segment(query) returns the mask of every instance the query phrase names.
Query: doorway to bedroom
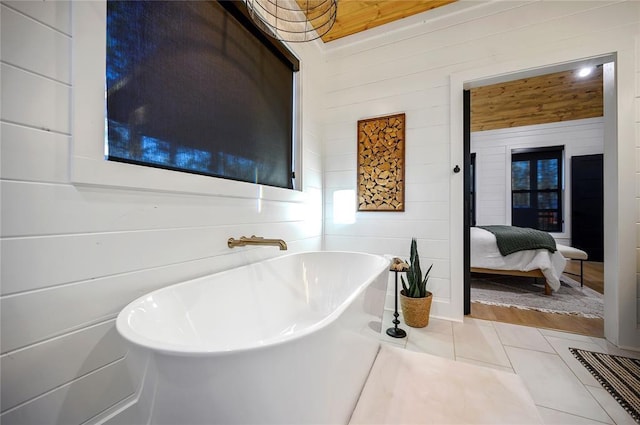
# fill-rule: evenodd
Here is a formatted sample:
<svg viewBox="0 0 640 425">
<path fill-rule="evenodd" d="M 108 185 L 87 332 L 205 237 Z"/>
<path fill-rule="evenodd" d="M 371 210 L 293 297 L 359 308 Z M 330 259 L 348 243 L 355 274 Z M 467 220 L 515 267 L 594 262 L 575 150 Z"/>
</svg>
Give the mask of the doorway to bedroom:
<svg viewBox="0 0 640 425">
<path fill-rule="evenodd" d="M 614 65 L 606 60 L 588 60 L 533 72 L 474 82 L 465 96 L 465 111 L 469 121 L 465 127 L 465 204 L 466 266 L 478 268 L 478 256 L 470 253 L 476 243 L 475 254 L 480 251 L 473 234 L 488 225 L 516 226 L 536 229 L 551 235 L 559 247 L 575 248 L 580 254 L 562 249 L 565 256 L 574 258 L 560 264 L 553 254 L 532 256 L 513 254 L 521 263 L 497 264 L 492 260 L 479 266 L 484 273 L 465 273 L 465 312 L 473 317 L 562 330 L 603 337 L 604 325 L 603 190 L 604 129 L 606 122 L 603 95 L 608 66 Z M 558 277 L 551 296 L 544 295 L 545 282 L 551 282 Z M 520 271 L 530 270 L 539 277 Z M 581 262 L 582 253 L 589 258 Z"/>
</svg>

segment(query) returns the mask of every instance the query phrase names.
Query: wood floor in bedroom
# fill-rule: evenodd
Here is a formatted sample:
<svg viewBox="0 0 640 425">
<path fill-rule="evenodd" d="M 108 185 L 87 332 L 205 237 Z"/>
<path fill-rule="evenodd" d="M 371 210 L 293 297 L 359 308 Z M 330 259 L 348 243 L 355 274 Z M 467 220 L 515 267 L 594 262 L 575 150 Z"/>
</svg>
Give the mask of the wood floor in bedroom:
<svg viewBox="0 0 640 425">
<path fill-rule="evenodd" d="M 492 306 L 478 303 L 472 303 L 470 316 L 474 318 L 535 327 L 540 328 L 560 330 L 595 337 L 604 337 L 604 320 L 579 317 L 561 314 L 546 313 L 509 307 Z M 603 274 L 604 270 L 603 263 L 597 262 L 584 262 L 584 284 L 594 290 L 603 293 L 604 285 Z M 566 271 L 579 274 L 580 266 L 578 261 L 567 263 Z M 579 276 L 567 275 L 572 279 L 579 280 Z"/>
</svg>

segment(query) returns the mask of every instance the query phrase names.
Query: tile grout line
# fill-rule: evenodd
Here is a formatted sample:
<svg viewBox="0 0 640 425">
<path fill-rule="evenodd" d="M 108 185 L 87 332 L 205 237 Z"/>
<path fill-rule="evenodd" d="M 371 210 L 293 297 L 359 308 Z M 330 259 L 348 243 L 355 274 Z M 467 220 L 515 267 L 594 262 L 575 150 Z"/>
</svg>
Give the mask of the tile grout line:
<svg viewBox="0 0 640 425">
<path fill-rule="evenodd" d="M 511 367 L 515 374 L 519 376 L 514 367 L 511 359 L 506 349 L 508 347 L 534 352 L 553 355 L 557 356 L 582 386 L 589 395 L 603 411 L 611 421 L 612 425 L 616 423 L 608 412 L 586 387 L 587 385 L 581 381 L 574 371 L 547 338 L 548 337 L 541 332 L 540 328 L 533 327 L 543 338 L 546 343 L 553 349 L 553 353 L 533 349 L 514 346 L 505 344 L 496 327 L 494 321 L 489 321 L 496 334 L 501 345 L 511 365 Z M 593 419 L 556 409 L 552 409 L 563 413 L 599 422 Z M 551 408 L 535 403 L 536 406 L 549 409 Z M 568 338 L 560 338 L 570 341 Z M 594 342 L 591 343 L 598 345 Z"/>
<path fill-rule="evenodd" d="M 505 347 L 509 346 L 504 343 L 502 337 L 501 339 L 500 333 L 494 324 L 493 327 L 499 340 L 503 350 L 509 362 L 511 368 L 516 375 L 517 375 L 515 368 L 511 359 Z"/>
<path fill-rule="evenodd" d="M 556 355 L 569 370 L 576 379 L 583 387 L 588 394 L 596 403 L 598 405 L 611 421 L 612 424 L 616 424 L 615 420 L 611 416 L 609 413 L 587 388 L 587 384 L 583 383 L 571 366 L 567 362 L 563 357 L 555 346 L 548 340 L 546 335 L 540 331 L 540 328 L 534 328 L 542 335 L 544 339 L 551 347 L 554 351 L 554 355 Z M 550 409 L 561 412 L 567 414 L 597 422 L 601 422 L 591 418 L 589 418 L 560 410 L 544 406 L 540 406 L 545 408 Z M 568 338 L 562 338 L 555 336 L 557 338 L 564 339 L 570 343 L 574 342 L 579 343 L 585 341 L 579 341 Z M 596 345 L 599 346 L 596 342 L 591 342 Z M 536 351 L 535 349 L 530 351 Z M 546 354 L 552 354 L 551 352 Z M 537 403 L 536 406 L 539 406 Z"/>
<path fill-rule="evenodd" d="M 594 422 L 606 425 L 616 425 L 616 423 L 612 418 L 612 422 L 608 423 L 600 421 L 590 418 L 584 416 L 578 415 L 554 408 L 546 406 L 543 406 L 536 404 L 537 407 L 539 407 L 557 412 L 568 415 L 578 418 L 585 419 Z"/>
</svg>

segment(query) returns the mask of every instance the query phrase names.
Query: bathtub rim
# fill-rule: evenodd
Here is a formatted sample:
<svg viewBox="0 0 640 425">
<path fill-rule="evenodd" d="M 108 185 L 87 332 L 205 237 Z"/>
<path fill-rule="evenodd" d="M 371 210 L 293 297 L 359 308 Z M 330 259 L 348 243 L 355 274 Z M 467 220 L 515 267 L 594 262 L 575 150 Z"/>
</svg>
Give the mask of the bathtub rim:
<svg viewBox="0 0 640 425">
<path fill-rule="evenodd" d="M 313 333 L 318 332 L 332 324 L 352 303 L 377 278 L 390 268 L 390 259 L 383 255 L 354 251 L 302 251 L 273 257 L 268 259 L 221 271 L 179 282 L 151 291 L 136 298 L 121 309 L 116 318 L 116 329 L 120 336 L 129 343 L 137 347 L 154 352 L 168 355 L 194 357 L 209 357 L 230 355 L 266 349 L 299 339 Z M 128 323 L 129 312 L 148 297 L 159 292 L 207 279 L 215 275 L 223 275 L 231 273 L 238 268 L 255 266 L 272 262 L 288 257 L 314 253 L 351 254 L 378 258 L 382 260 L 381 267 L 374 269 L 371 276 L 362 283 L 332 312 L 320 320 L 293 335 L 281 335 L 261 341 L 252 345 L 240 346 L 226 349 L 201 347 L 191 347 L 183 345 L 168 343 L 149 338 L 133 330 Z"/>
</svg>

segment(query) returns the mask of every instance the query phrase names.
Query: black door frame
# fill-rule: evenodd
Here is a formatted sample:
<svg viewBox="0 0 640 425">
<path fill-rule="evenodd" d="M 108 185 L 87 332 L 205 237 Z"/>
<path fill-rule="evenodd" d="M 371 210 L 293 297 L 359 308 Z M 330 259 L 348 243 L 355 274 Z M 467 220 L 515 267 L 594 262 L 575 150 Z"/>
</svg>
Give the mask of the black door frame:
<svg viewBox="0 0 640 425">
<path fill-rule="evenodd" d="M 471 191 L 471 154 L 470 150 L 471 122 L 471 112 L 470 108 L 471 104 L 470 90 L 467 89 L 463 91 L 463 149 L 464 161 L 463 165 L 464 195 L 463 205 L 464 213 L 464 222 L 463 243 L 464 257 L 463 264 L 464 270 L 463 274 L 464 296 L 464 315 L 469 315 L 471 312 L 470 287 L 471 274 L 470 269 L 470 241 L 471 211 L 470 205 L 471 199 L 470 193 Z"/>
</svg>

